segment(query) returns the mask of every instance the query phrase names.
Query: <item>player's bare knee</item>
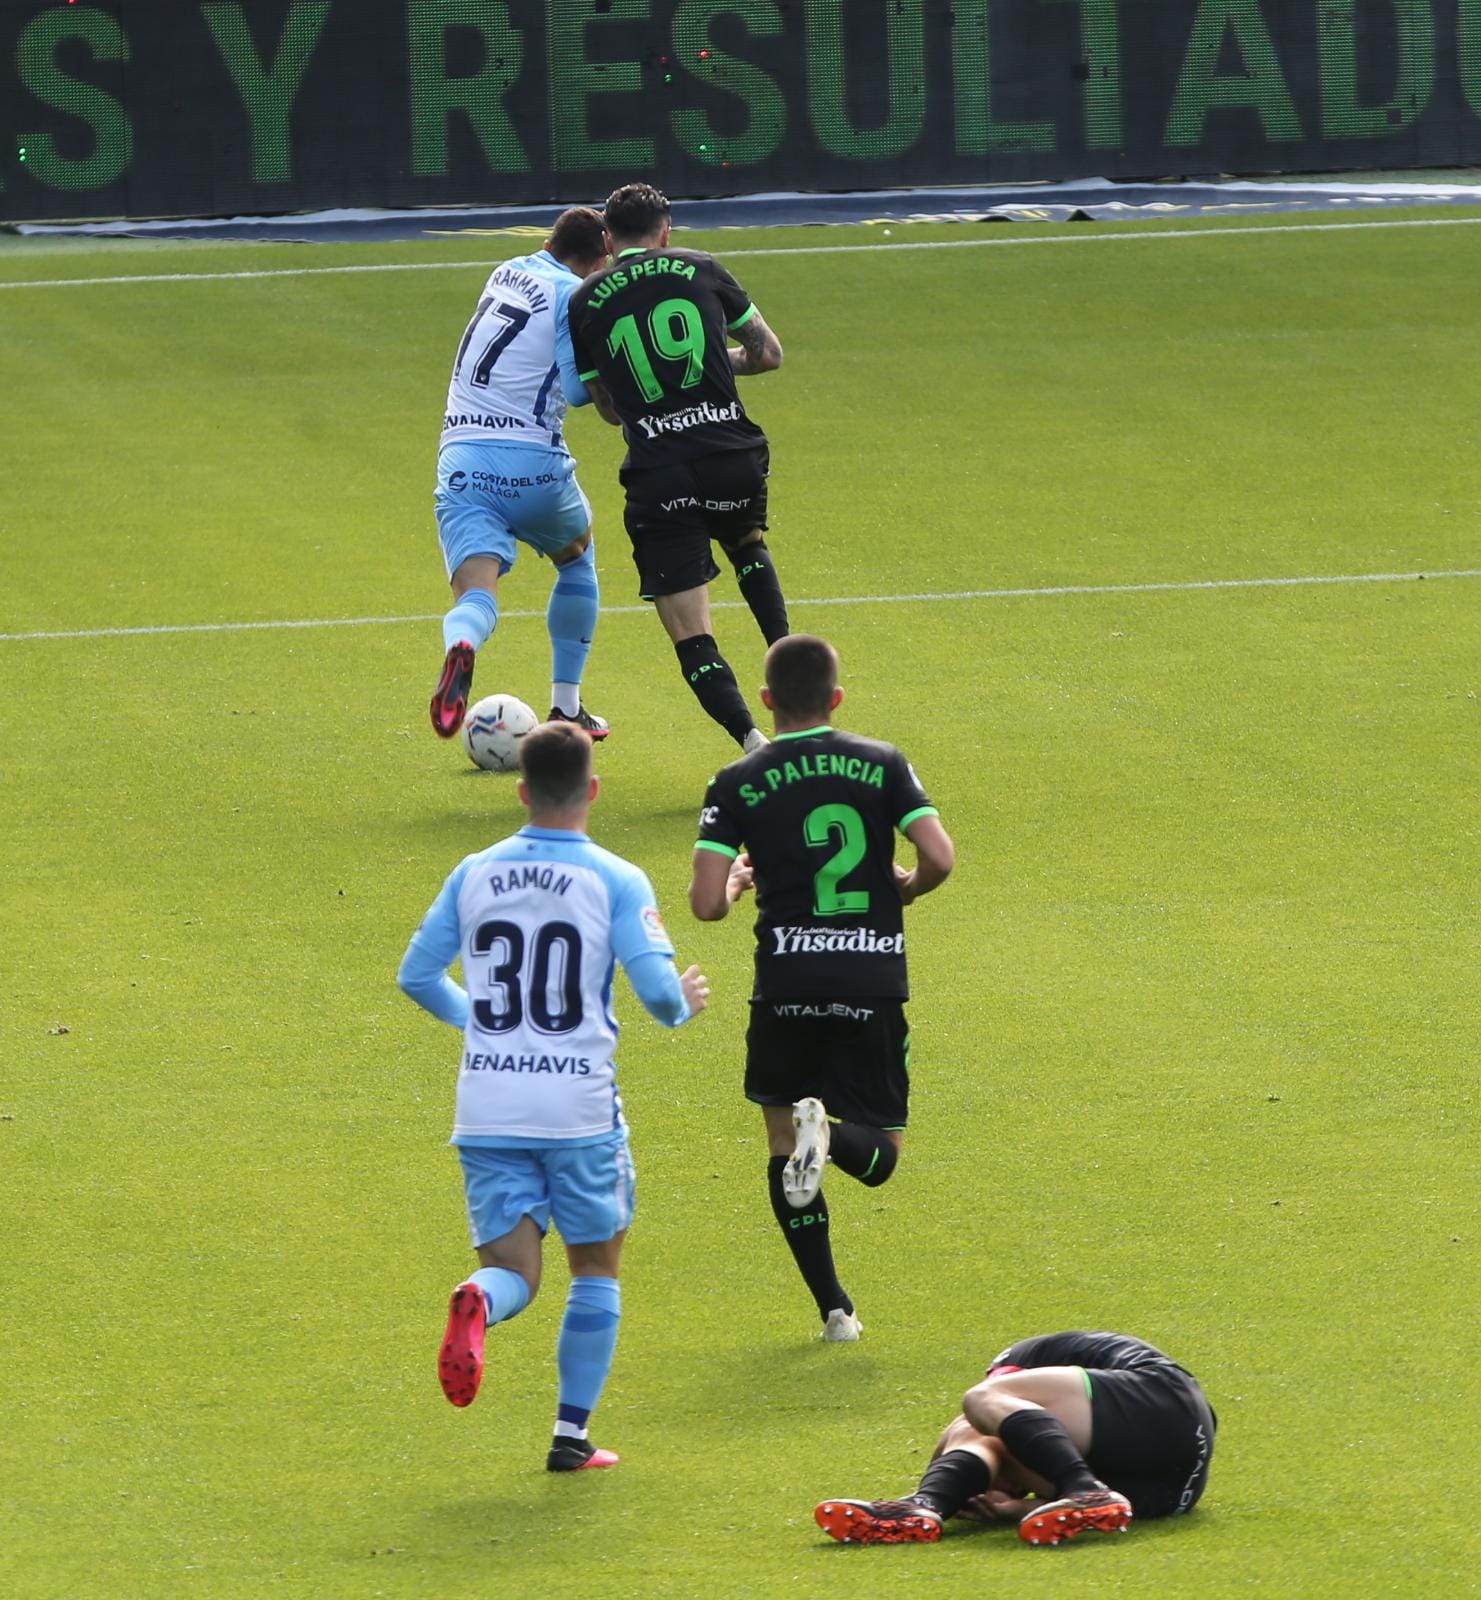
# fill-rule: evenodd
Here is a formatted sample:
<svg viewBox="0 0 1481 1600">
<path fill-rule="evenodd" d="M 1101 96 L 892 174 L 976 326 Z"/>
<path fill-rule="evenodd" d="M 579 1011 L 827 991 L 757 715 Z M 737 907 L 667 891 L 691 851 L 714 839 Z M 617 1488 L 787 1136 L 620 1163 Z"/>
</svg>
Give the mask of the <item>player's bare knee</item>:
<svg viewBox="0 0 1481 1600">
<path fill-rule="evenodd" d="M 788 1106 L 763 1106 L 762 1110 L 767 1134 L 769 1155 L 773 1157 L 791 1155 L 797 1138 L 792 1121 L 792 1107 Z"/>
<path fill-rule="evenodd" d="M 580 558 L 591 543 L 591 529 L 588 530 L 564 548 L 552 554 L 551 561 L 557 567 L 563 567 Z"/>
<path fill-rule="evenodd" d="M 568 1264 L 574 1277 L 591 1276 L 617 1278 L 620 1272 L 620 1261 L 626 1230 L 621 1230 L 606 1240 L 572 1244 L 568 1242 L 565 1247 Z"/>
<path fill-rule="evenodd" d="M 996 1434 L 1003 1420 L 1011 1413 L 1024 1408 L 1029 1404 L 1013 1393 L 998 1380 L 989 1378 L 969 1390 L 963 1398 L 962 1413 L 967 1422 L 980 1433 L 991 1436 Z"/>
<path fill-rule="evenodd" d="M 958 1415 L 944 1428 L 933 1453 L 932 1460 L 949 1451 L 979 1440 L 983 1435 L 962 1415 Z"/>
<path fill-rule="evenodd" d="M 455 600 L 460 599 L 472 589 L 481 589 L 491 594 L 496 594 L 500 578 L 509 567 L 497 557 L 479 555 L 466 558 L 451 575 L 450 586 Z"/>
<path fill-rule="evenodd" d="M 494 1267 L 514 1273 L 524 1281 L 528 1292 L 528 1303 L 533 1301 L 538 1295 L 543 1273 L 538 1265 L 532 1268 L 527 1264 L 499 1258 L 492 1253 L 479 1250 L 479 1259 L 481 1267 Z"/>
</svg>

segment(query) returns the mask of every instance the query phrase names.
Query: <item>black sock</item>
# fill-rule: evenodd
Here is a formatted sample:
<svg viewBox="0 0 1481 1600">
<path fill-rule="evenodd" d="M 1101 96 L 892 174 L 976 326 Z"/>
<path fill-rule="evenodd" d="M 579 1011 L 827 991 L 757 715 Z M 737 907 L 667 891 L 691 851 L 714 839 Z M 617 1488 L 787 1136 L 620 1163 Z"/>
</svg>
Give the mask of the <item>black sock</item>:
<svg viewBox="0 0 1481 1600">
<path fill-rule="evenodd" d="M 768 645 L 789 634 L 789 627 L 785 601 L 771 555 L 763 539 L 725 550 L 733 565 L 741 594 L 748 605 Z"/>
<path fill-rule="evenodd" d="M 1032 1408 L 1011 1412 L 998 1427 L 998 1436 L 1015 1457 L 1027 1468 L 1053 1484 L 1057 1494 L 1062 1496 L 1099 1488 L 1100 1484 L 1060 1421 L 1046 1410 Z"/>
<path fill-rule="evenodd" d="M 742 696 L 733 672 L 720 653 L 713 635 L 701 634 L 675 643 L 675 651 L 686 680 L 706 713 L 740 744 L 756 724 Z"/>
<path fill-rule="evenodd" d="M 909 1497 L 935 1511 L 944 1518 L 957 1515 L 973 1496 L 984 1492 L 991 1486 L 991 1470 L 982 1457 L 971 1451 L 952 1450 L 944 1453 L 929 1465 L 917 1491 Z"/>
<path fill-rule="evenodd" d="M 829 1212 L 821 1190 L 809 1206 L 801 1210 L 794 1209 L 785 1198 L 782 1187 L 782 1172 L 788 1158 L 780 1155 L 769 1158 L 768 1177 L 772 1208 L 797 1266 L 817 1304 L 820 1316 L 826 1321 L 829 1311 L 840 1308 L 851 1314 L 854 1304 L 839 1284 L 833 1262 L 828 1224 Z"/>
<path fill-rule="evenodd" d="M 882 1185 L 891 1175 L 898 1161 L 899 1151 L 893 1140 L 884 1131 L 860 1124 L 841 1122 L 831 1126 L 829 1158 L 843 1172 L 870 1187 Z"/>
</svg>

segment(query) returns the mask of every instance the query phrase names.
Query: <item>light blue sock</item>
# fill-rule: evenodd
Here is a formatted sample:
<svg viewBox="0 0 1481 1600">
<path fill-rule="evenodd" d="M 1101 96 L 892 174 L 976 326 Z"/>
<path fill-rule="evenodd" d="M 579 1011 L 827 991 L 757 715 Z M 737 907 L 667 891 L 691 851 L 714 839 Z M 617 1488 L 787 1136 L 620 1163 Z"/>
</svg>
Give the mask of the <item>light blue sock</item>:
<svg viewBox="0 0 1481 1600">
<path fill-rule="evenodd" d="M 572 1279 L 557 1345 L 559 1385 L 557 1435 L 585 1437 L 587 1421 L 600 1396 L 612 1362 L 620 1319 L 621 1302 L 619 1280 L 603 1277 L 577 1277 Z"/>
<path fill-rule="evenodd" d="M 488 1323 L 494 1324 L 514 1317 L 528 1305 L 530 1297 L 528 1285 L 521 1275 L 511 1270 L 498 1267 L 483 1267 L 473 1274 L 469 1280 L 481 1289 L 485 1297 Z"/>
<path fill-rule="evenodd" d="M 547 610 L 547 623 L 552 649 L 552 681 L 580 685 L 597 622 L 599 610 L 599 589 L 592 541 L 577 560 L 558 568 Z"/>
<path fill-rule="evenodd" d="M 485 644 L 494 631 L 497 620 L 497 603 L 494 595 L 485 590 L 475 588 L 466 592 L 447 613 L 443 620 L 443 634 L 445 651 L 460 642 L 467 642 L 476 650 Z"/>
</svg>

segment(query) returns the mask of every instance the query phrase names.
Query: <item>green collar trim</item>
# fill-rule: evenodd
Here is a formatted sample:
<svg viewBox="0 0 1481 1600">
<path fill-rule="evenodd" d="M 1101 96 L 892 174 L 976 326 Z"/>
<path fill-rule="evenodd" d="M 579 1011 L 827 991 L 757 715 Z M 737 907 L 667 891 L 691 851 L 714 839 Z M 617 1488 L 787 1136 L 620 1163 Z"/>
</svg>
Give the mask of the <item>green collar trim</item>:
<svg viewBox="0 0 1481 1600">
<path fill-rule="evenodd" d="M 826 723 L 808 729 L 791 731 L 784 733 L 775 734 L 772 742 L 778 742 L 805 738 L 835 731 L 831 724 Z"/>
<path fill-rule="evenodd" d="M 656 249 L 658 247 L 629 247 L 620 251 L 615 259 L 620 261 L 630 255 L 647 253 L 650 248 Z"/>
</svg>

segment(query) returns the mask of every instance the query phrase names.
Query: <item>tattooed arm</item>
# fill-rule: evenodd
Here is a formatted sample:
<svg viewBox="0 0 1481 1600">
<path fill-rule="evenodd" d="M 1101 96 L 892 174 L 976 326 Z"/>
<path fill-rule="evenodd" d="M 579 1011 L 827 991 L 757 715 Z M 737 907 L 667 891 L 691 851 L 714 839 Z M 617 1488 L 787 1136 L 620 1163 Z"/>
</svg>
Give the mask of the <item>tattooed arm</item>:
<svg viewBox="0 0 1481 1600">
<path fill-rule="evenodd" d="M 783 358 L 782 346 L 759 312 L 753 311 L 749 318 L 732 334 L 741 348 L 730 348 L 729 355 L 736 376 L 758 374 L 779 368 Z"/>
</svg>

